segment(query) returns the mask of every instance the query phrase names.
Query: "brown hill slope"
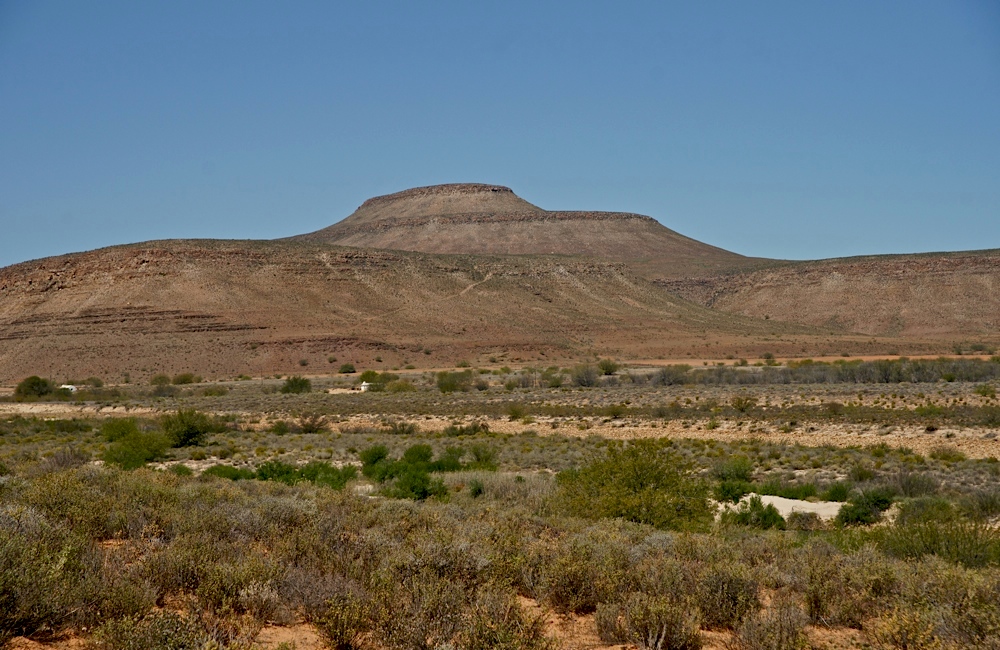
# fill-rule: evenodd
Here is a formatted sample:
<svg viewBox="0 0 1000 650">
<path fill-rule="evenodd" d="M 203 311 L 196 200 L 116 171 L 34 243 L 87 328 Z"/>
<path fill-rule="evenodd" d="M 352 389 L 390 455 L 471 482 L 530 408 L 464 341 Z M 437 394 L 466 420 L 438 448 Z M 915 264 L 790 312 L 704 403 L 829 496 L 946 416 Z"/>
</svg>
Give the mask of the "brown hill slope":
<svg viewBox="0 0 1000 650">
<path fill-rule="evenodd" d="M 507 187 L 481 184 L 449 184 L 418 188 L 367 200 L 349 217 L 327 228 L 290 239 L 350 246 L 454 254 L 517 255 L 583 255 L 607 261 L 625 262 L 644 277 L 669 278 L 694 276 L 751 264 L 755 260 L 684 237 L 646 216 L 619 212 L 546 211 L 523 200 Z"/>
<path fill-rule="evenodd" d="M 713 309 L 760 318 L 764 317 L 875 335 L 961 340 L 980 338 L 996 339 L 1000 328 L 1000 249 L 954 253 L 873 256 L 780 264 L 751 271 L 725 273 L 710 277 L 659 282 L 666 290 Z"/>
<path fill-rule="evenodd" d="M 787 343 L 769 342 L 766 348 L 775 351 L 809 336 L 805 330 L 715 312 L 673 297 L 623 266 L 560 258 L 497 258 L 364 250 L 287 242 L 165 241 L 137 244 L 38 260 L 0 269 L 0 380 L 10 381 L 34 373 L 60 378 L 96 375 L 113 381 L 128 373 L 138 381 L 157 373 L 195 372 L 211 377 L 280 372 L 329 373 L 345 362 L 380 368 L 413 364 L 419 367 L 450 366 L 463 358 L 475 363 L 494 357 L 501 361 L 563 362 L 594 354 L 639 357 L 722 354 L 723 348 L 752 352 L 752 336 L 791 335 Z"/>
</svg>

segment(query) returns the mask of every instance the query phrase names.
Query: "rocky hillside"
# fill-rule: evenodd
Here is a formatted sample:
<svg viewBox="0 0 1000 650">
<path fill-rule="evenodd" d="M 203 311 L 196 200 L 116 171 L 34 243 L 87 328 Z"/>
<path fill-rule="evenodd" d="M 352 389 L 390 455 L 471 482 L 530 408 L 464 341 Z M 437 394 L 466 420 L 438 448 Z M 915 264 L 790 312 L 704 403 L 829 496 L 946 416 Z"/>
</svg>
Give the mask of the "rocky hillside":
<svg viewBox="0 0 1000 650">
<path fill-rule="evenodd" d="M 715 312 L 674 297 L 620 265 L 549 257 L 517 258 L 433 255 L 392 251 L 377 251 L 288 242 L 164 241 L 117 247 L 39 260 L 0 269 L 0 381 L 38 373 L 60 378 L 94 375 L 114 380 L 128 373 L 137 381 L 160 372 L 194 372 L 210 377 L 280 372 L 329 373 L 347 361 L 366 367 L 452 367 L 456 362 L 519 361 L 564 363 L 598 354 L 637 357 L 721 354 L 722 347 L 774 332 L 809 337 L 806 330 Z"/>
<path fill-rule="evenodd" d="M 832 328 L 841 331 L 884 336 L 903 336 L 961 341 L 983 338 L 994 340 L 1000 335 L 1000 249 L 974 252 L 874 256 L 779 264 L 768 268 L 703 277 L 658 282 L 668 291 L 713 309 L 758 318 L 766 318 Z"/>
</svg>

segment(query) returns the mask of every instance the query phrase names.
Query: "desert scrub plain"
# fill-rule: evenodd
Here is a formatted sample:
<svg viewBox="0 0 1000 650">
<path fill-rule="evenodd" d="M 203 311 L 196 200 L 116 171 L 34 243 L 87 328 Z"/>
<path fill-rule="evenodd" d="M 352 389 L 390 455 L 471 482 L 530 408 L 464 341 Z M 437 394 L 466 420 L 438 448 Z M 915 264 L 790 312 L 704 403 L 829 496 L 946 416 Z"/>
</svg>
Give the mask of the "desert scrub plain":
<svg viewBox="0 0 1000 650">
<path fill-rule="evenodd" d="M 175 648 L 760 648 L 1000 648 L 1000 470 L 996 395 L 1000 362 L 960 359 L 921 363 L 919 377 L 905 360 L 882 365 L 848 361 L 853 382 L 834 364 L 647 369 L 588 364 L 572 368 L 472 369 L 419 373 L 395 370 L 364 374 L 374 391 L 350 391 L 360 374 L 197 383 L 195 376 L 110 387 L 94 382 L 73 394 L 32 382 L 0 405 L 0 642 L 14 647 Z M 799 511 L 782 513 L 770 504 L 775 497 L 798 500 Z M 824 519 L 807 511 L 814 504 L 833 503 L 836 517 Z"/>
</svg>

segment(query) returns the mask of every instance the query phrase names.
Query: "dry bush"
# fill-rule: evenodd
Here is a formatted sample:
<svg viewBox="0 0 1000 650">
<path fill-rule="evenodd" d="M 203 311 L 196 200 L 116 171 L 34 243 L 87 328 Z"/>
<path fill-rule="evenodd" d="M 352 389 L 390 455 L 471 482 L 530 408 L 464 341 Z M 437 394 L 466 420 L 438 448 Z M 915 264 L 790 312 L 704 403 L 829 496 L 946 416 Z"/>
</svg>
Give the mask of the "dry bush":
<svg viewBox="0 0 1000 650">
<path fill-rule="evenodd" d="M 702 647 L 697 610 L 692 604 L 674 597 L 662 596 L 652 596 L 639 592 L 630 595 L 621 604 L 603 605 L 598 609 L 597 625 L 600 638 L 609 643 L 634 643 L 640 648 L 651 650 L 698 650 Z"/>
<path fill-rule="evenodd" d="M 704 625 L 710 629 L 735 629 L 750 615 L 754 613 L 760 608 L 759 583 L 744 566 L 712 566 L 700 578 L 696 594 L 697 601 Z"/>
<path fill-rule="evenodd" d="M 535 548 L 535 554 L 528 559 L 528 585 L 538 599 L 560 613 L 572 612 L 581 614 L 595 611 L 598 604 L 615 599 L 616 595 L 628 590 L 628 586 L 634 581 L 629 569 L 629 560 L 623 549 L 609 543 L 577 538 L 565 542 L 553 548 L 545 549 L 540 553 Z"/>
<path fill-rule="evenodd" d="M 891 604 L 898 595 L 901 585 L 893 563 L 871 547 L 865 547 L 851 555 L 841 555 L 826 544 L 814 544 L 806 549 L 804 561 L 806 580 L 805 592 L 807 614 L 814 623 L 829 626 L 842 625 L 860 629 L 864 617 L 873 615 Z"/>
<path fill-rule="evenodd" d="M 905 606 L 897 607 L 866 623 L 865 628 L 866 635 L 873 643 L 875 647 L 881 650 L 937 650 L 943 647 L 942 641 L 935 632 L 937 618 L 932 612 L 920 607 Z"/>
<path fill-rule="evenodd" d="M 797 602 L 787 596 L 778 596 L 767 611 L 756 613 L 748 618 L 739 626 L 733 639 L 729 646 L 731 650 L 800 650 L 807 647 L 807 641 L 804 631 L 808 618 L 802 611 Z"/>
<path fill-rule="evenodd" d="M 526 616 L 511 593 L 488 590 L 479 594 L 464 618 L 455 646 L 460 650 L 549 650 L 555 648 L 555 643 L 544 635 L 544 619 L 540 617 L 534 618 Z"/>
</svg>

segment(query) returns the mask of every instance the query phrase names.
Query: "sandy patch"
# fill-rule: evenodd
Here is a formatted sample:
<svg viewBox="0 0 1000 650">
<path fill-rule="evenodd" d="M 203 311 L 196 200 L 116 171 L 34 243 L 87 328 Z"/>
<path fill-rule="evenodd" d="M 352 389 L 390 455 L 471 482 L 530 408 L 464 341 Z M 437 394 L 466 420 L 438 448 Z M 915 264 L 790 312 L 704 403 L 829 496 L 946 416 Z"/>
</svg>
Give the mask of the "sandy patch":
<svg viewBox="0 0 1000 650">
<path fill-rule="evenodd" d="M 608 422 L 601 418 L 538 418 L 529 424 L 519 421 L 511 422 L 506 418 L 485 418 L 467 417 L 464 422 L 479 421 L 486 422 L 492 432 L 513 435 L 523 434 L 530 431 L 538 435 L 595 436 L 622 440 L 642 438 L 707 439 L 734 442 L 753 440 L 809 446 L 862 447 L 884 443 L 892 447 L 906 447 L 924 455 L 939 446 L 955 447 L 971 458 L 1000 457 L 1000 438 L 985 437 L 997 433 L 997 429 L 978 427 L 943 427 L 929 434 L 923 426 L 898 426 L 886 428 L 864 424 L 825 424 L 805 425 L 784 433 L 771 423 L 745 421 L 740 425 L 732 421 L 720 421 L 717 428 L 707 429 L 708 419 L 693 422 L 686 426 L 680 421 L 653 422 L 638 420 L 612 420 Z M 424 431 L 439 431 L 460 419 L 435 416 L 402 418 L 414 422 Z M 340 427 L 380 427 L 381 417 L 360 415 L 342 419 Z"/>
<path fill-rule="evenodd" d="M 32 402 L 16 403 L 0 403 L 0 416 L 17 416 L 49 418 L 58 418 L 89 417 L 98 415 L 108 417 L 120 417 L 156 414 L 161 410 L 145 407 L 111 406 L 104 406 L 96 404 L 75 404 L 54 402 Z"/>
<path fill-rule="evenodd" d="M 261 647 L 266 649 L 278 647 L 281 643 L 294 644 L 295 650 L 320 650 L 326 647 L 320 635 L 313 626 L 306 624 L 300 624 L 289 627 L 267 626 L 262 629 L 255 640 L 255 647 Z"/>
<path fill-rule="evenodd" d="M 822 519 L 827 520 L 835 518 L 843 504 L 839 502 L 812 502 L 767 495 L 760 495 L 761 501 L 766 505 L 773 505 L 783 517 L 787 517 L 794 512 L 815 513 Z M 754 495 L 747 495 L 743 500 L 750 499 Z"/>
</svg>

